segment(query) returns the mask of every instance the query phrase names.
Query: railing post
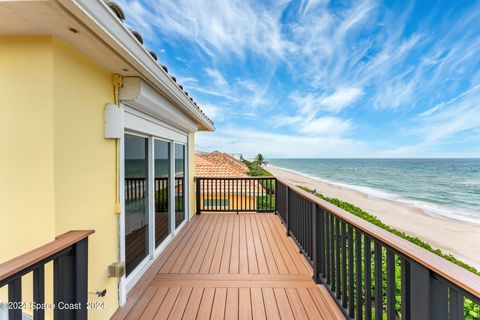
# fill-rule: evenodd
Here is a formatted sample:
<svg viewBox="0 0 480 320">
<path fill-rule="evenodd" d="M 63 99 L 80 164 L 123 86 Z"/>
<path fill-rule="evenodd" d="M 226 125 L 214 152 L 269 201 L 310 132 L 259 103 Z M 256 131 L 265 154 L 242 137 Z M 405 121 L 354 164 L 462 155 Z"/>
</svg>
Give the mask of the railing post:
<svg viewBox="0 0 480 320">
<path fill-rule="evenodd" d="M 448 288 L 441 282 L 431 277 L 429 270 L 416 262 L 410 261 L 410 284 L 409 297 L 406 298 L 410 300 L 410 314 L 407 319 L 433 319 L 437 320 L 448 319 Z"/>
<path fill-rule="evenodd" d="M 15 305 L 8 309 L 8 319 L 13 320 L 22 320 L 22 309 L 18 306 L 20 305 L 22 301 L 22 297 L 21 278 L 18 278 L 14 280 L 8 285 L 8 301 L 17 305 Z"/>
<path fill-rule="evenodd" d="M 88 237 L 73 245 L 70 253 L 62 255 L 54 260 L 54 300 L 55 304 L 54 319 L 66 319 L 87 320 L 87 314 L 88 272 Z M 68 309 L 64 307 L 70 304 L 74 306 Z"/>
<path fill-rule="evenodd" d="M 312 252 L 313 270 L 313 274 L 314 272 L 313 278 L 316 283 L 320 283 L 319 274 L 319 260 L 318 247 L 319 249 L 318 232 L 319 234 L 317 219 L 318 221 L 317 212 L 317 208 L 316 204 L 313 202 L 311 203 L 312 207 Z"/>
<path fill-rule="evenodd" d="M 286 190 L 285 191 L 285 221 L 286 233 L 287 237 L 290 236 L 289 231 L 290 231 L 289 220 L 289 199 L 290 189 L 286 184 L 285 186 Z"/>
<path fill-rule="evenodd" d="M 200 180 L 199 178 L 195 178 L 196 190 L 196 213 L 197 215 L 201 213 L 200 208 L 201 203 L 200 192 Z"/>
</svg>

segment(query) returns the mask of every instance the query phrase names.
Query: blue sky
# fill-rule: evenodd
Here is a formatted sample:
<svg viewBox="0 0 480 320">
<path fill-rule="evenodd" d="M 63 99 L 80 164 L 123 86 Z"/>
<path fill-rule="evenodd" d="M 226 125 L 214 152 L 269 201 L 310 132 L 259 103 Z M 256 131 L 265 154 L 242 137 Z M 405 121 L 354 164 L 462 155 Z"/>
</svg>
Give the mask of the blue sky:
<svg viewBox="0 0 480 320">
<path fill-rule="evenodd" d="M 257 1 L 193 0 L 160 1 L 148 0 L 121 0 L 121 4 L 126 13 L 128 25 L 142 33 L 147 47 L 156 51 L 160 62 L 167 65 L 170 71 L 216 123 L 217 132 L 197 134 L 197 149 L 205 151 L 217 150 L 242 153 L 247 156 L 262 152 L 267 158 L 280 157 L 480 157 L 480 1 L 326 1 Z"/>
</svg>

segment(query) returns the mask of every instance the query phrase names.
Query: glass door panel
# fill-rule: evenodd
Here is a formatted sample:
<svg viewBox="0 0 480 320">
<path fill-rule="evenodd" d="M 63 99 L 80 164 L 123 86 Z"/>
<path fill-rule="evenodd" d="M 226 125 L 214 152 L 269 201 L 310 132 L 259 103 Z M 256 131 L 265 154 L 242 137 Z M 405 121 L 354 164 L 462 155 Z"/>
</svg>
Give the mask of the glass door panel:
<svg viewBox="0 0 480 320">
<path fill-rule="evenodd" d="M 170 144 L 171 143 L 159 140 L 154 140 L 154 158 L 155 164 L 154 168 L 155 174 L 154 192 L 155 198 L 155 247 L 158 247 L 162 242 L 170 233 L 169 226 L 169 187 L 170 165 Z"/>
<path fill-rule="evenodd" d="M 184 198 L 185 192 L 185 146 L 180 144 L 175 144 L 175 229 L 185 220 L 185 210 L 184 206 L 185 200 Z"/>
<path fill-rule="evenodd" d="M 125 134 L 125 242 L 126 264 L 126 272 L 127 276 L 140 264 L 149 253 L 149 229 L 148 224 L 149 220 L 148 209 L 148 138 Z"/>
</svg>

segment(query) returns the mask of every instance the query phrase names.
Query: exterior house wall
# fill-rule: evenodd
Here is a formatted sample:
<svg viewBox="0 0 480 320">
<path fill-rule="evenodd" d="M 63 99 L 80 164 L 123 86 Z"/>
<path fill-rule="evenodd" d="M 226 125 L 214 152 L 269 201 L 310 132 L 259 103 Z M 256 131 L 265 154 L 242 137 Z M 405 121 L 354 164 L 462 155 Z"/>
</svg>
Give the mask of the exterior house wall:
<svg viewBox="0 0 480 320">
<path fill-rule="evenodd" d="M 59 40 L 53 38 L 53 75 L 54 93 L 53 97 L 54 121 L 55 217 L 55 234 L 59 235 L 73 229 L 94 229 L 95 233 L 89 239 L 89 292 L 107 289 L 107 295 L 101 299 L 89 293 L 89 301 L 105 302 L 105 309 L 89 310 L 90 319 L 108 319 L 118 307 L 118 278 L 107 278 L 107 265 L 119 260 L 119 245 L 118 222 L 119 216 L 114 213 L 115 193 L 115 140 L 104 139 L 104 105 L 114 101 L 112 81 L 112 75 Z"/>
<path fill-rule="evenodd" d="M 89 293 L 89 301 L 105 302 L 105 309 L 89 310 L 89 319 L 109 319 L 118 307 L 118 278 L 107 278 L 107 265 L 119 260 L 119 216 L 114 213 L 115 195 L 115 140 L 104 139 L 104 105 L 114 101 L 111 74 L 60 40 L 49 36 L 33 37 L 0 37 L 0 96 L 2 115 L 0 119 L 0 151 L 0 193 L 2 197 L 0 204 L 0 263 L 54 240 L 56 236 L 73 229 L 94 229 L 95 233 L 89 239 L 89 292 L 106 289 L 108 294 L 101 299 Z M 191 133 L 188 138 L 189 146 L 189 207 L 191 215 L 195 213 L 195 192 L 193 183 L 195 134 Z M 50 265 L 46 267 L 46 301 L 52 302 L 52 269 Z M 24 301 L 31 300 L 31 281 L 27 276 L 23 282 Z M 6 290 L 1 289 L 0 300 L 6 300 Z"/>
<path fill-rule="evenodd" d="M 0 37 L 0 136 L 0 192 L 1 196 L 0 207 L 0 263 L 8 260 L 53 240 L 55 236 L 55 222 L 54 218 L 55 208 L 53 154 L 54 147 L 53 138 L 53 76 L 52 72 L 53 60 L 52 41 L 50 37 Z M 31 301 L 31 276 L 25 276 L 23 301 Z M 46 268 L 46 297 L 52 297 L 52 287 L 48 281 L 48 274 L 53 271 L 50 264 Z M 0 289 L 0 301 L 7 301 L 7 286 Z"/>
<path fill-rule="evenodd" d="M 205 194 L 201 193 L 200 196 L 202 200 L 200 201 L 211 200 L 221 200 L 226 199 L 230 203 L 230 207 L 233 211 L 237 208 L 241 210 L 242 208 L 247 209 L 252 209 L 252 211 L 256 210 L 256 196 L 248 195 L 244 195 L 226 194 L 222 193 L 214 194 Z M 202 207 L 205 209 L 210 209 L 214 211 L 215 207 L 210 208 L 204 205 Z M 222 209 L 223 207 L 218 206 L 218 209 Z M 228 208 L 227 204 L 224 208 Z M 237 201 L 239 205 L 237 207 Z"/>
</svg>

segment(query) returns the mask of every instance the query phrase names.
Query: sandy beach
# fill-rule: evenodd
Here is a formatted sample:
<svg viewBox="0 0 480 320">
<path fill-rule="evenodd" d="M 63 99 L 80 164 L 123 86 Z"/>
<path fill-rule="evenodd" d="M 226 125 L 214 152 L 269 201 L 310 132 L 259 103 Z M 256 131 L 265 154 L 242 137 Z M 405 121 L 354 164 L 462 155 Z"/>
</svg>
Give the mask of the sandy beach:
<svg viewBox="0 0 480 320">
<path fill-rule="evenodd" d="M 385 223 L 399 230 L 421 239 L 446 253 L 450 253 L 459 259 L 480 270 L 480 225 L 473 224 L 448 218 L 431 213 L 404 203 L 376 197 L 348 188 L 324 182 L 283 169 L 269 165 L 266 169 L 275 175 L 283 178 L 295 184 L 318 190 L 317 192 L 329 197 L 334 197 L 353 204 L 361 208 L 365 211 L 376 216 Z"/>
</svg>

